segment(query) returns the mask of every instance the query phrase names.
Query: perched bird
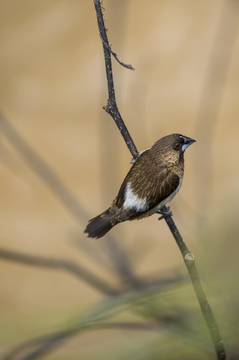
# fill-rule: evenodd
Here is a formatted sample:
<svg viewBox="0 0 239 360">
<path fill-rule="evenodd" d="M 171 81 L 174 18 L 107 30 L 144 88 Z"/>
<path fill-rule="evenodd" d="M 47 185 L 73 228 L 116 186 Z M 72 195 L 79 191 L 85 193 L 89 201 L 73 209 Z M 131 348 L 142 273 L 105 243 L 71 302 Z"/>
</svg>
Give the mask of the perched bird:
<svg viewBox="0 0 239 360">
<path fill-rule="evenodd" d="M 151 148 L 141 152 L 126 176 L 121 186 L 118 194 L 110 206 L 106 211 L 90 220 L 84 232 L 88 234 L 88 237 L 95 238 L 99 238 L 103 236 L 113 227 L 119 223 L 129 220 L 141 219 L 160 211 L 162 207 L 176 195 L 180 188 L 182 183 L 184 171 L 184 153 L 187 147 L 196 141 L 180 134 L 172 134 L 162 138 L 155 143 Z"/>
</svg>

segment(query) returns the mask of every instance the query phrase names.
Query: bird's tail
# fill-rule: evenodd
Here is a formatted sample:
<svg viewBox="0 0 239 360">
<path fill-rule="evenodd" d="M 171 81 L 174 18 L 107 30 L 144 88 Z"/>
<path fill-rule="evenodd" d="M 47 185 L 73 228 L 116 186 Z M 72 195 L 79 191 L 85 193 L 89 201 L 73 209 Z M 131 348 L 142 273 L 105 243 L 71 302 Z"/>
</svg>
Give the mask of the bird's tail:
<svg viewBox="0 0 239 360">
<path fill-rule="evenodd" d="M 119 222 L 114 221 L 115 215 L 116 214 L 110 214 L 108 209 L 103 213 L 97 216 L 90 220 L 84 232 L 84 233 L 88 234 L 88 237 L 93 238 L 97 238 L 97 239 L 102 237 L 114 226 Z"/>
</svg>

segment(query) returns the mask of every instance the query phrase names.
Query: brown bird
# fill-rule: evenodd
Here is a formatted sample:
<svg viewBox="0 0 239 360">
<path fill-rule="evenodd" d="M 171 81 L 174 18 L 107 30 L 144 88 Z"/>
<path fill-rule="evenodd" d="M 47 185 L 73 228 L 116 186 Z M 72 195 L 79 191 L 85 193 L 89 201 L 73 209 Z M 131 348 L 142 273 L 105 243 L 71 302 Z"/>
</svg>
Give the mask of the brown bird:
<svg viewBox="0 0 239 360">
<path fill-rule="evenodd" d="M 118 194 L 110 207 L 106 211 L 90 220 L 84 232 L 88 234 L 88 237 L 95 238 L 99 238 L 103 236 L 113 227 L 119 223 L 129 220 L 142 219 L 160 211 L 165 204 L 170 201 L 176 195 L 180 188 L 182 183 L 184 171 L 184 153 L 187 147 L 196 141 L 180 134 L 173 134 L 164 137 L 159 140 L 150 148 L 141 152 L 126 176 L 121 186 Z"/>
</svg>

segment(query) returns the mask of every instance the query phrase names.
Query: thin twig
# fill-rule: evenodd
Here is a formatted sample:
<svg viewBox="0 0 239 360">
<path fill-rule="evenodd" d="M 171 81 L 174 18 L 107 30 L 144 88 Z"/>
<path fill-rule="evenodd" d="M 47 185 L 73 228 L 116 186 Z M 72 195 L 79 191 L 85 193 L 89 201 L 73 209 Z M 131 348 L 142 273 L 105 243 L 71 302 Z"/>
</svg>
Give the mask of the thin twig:
<svg viewBox="0 0 239 360">
<path fill-rule="evenodd" d="M 102 41 L 107 48 L 114 57 L 119 64 L 124 67 L 131 70 L 135 70 L 132 66 L 131 64 L 126 64 L 119 60 L 119 59 L 116 53 L 112 51 L 111 45 L 106 43 L 103 39 L 99 30 L 99 35 Z"/>
<path fill-rule="evenodd" d="M 190 253 L 171 216 L 166 216 L 165 220 L 179 247 L 194 287 L 195 292 L 199 302 L 205 321 L 210 333 L 216 352 L 217 360 L 226 360 L 226 355 L 222 339 L 220 334 L 219 329 L 211 309 L 201 285 L 200 279 L 196 270 L 194 254 Z M 101 7 L 101 2 L 98 0 L 94 0 L 95 7 L 97 16 L 98 26 L 103 45 L 106 69 L 107 82 L 108 86 L 108 93 L 109 97 L 107 105 L 104 109 L 111 115 L 119 129 L 134 159 L 136 159 L 138 155 L 137 149 L 126 127 L 117 107 L 114 88 L 111 59 L 111 53 L 106 45 L 109 44 L 104 23 Z M 161 211 L 166 212 L 166 207 L 164 206 Z"/>
<path fill-rule="evenodd" d="M 97 16 L 98 27 L 100 34 L 101 39 L 103 39 L 103 45 L 105 61 L 106 71 L 108 86 L 108 94 L 109 96 L 107 104 L 104 108 L 112 117 L 114 120 L 130 151 L 134 158 L 137 158 L 138 152 L 136 147 L 125 125 L 117 107 L 115 96 L 115 92 L 114 88 L 112 68 L 111 57 L 111 53 L 109 49 L 109 44 L 104 23 L 103 17 L 101 9 L 101 4 L 99 0 L 94 0 L 95 7 Z"/>
</svg>

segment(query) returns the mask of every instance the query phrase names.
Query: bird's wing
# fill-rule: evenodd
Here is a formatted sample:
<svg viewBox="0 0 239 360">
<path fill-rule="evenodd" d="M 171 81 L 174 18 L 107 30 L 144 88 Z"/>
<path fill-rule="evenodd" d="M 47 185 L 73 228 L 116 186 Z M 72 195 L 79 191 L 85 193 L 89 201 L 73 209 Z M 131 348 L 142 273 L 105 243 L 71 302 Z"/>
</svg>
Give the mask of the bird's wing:
<svg viewBox="0 0 239 360">
<path fill-rule="evenodd" d="M 127 214 L 128 220 L 141 219 L 149 216 L 160 210 L 167 202 L 172 200 L 172 199 L 179 189 L 181 184 L 179 176 L 174 173 L 170 171 L 169 172 L 167 176 L 162 182 L 158 188 L 157 195 L 156 193 L 152 191 L 149 195 L 148 209 L 145 211 L 126 210 Z"/>
<path fill-rule="evenodd" d="M 152 191 L 149 195 L 150 203 L 149 209 L 153 208 L 162 202 L 169 197 L 168 201 L 171 201 L 170 196 L 174 194 L 174 193 L 178 188 L 180 184 L 180 177 L 176 174 L 170 171 L 168 171 L 167 175 L 161 182 L 159 178 L 159 182 L 157 186 L 157 191 L 155 192 Z"/>
<path fill-rule="evenodd" d="M 116 201 L 116 207 L 121 208 L 125 205 L 129 191 L 129 186 L 131 190 L 131 198 L 133 192 L 132 207 L 130 210 L 134 213 L 144 212 L 149 210 L 160 204 L 164 200 L 168 198 L 178 187 L 180 183 L 180 179 L 178 175 L 170 171 L 164 166 L 160 166 L 150 163 L 150 166 L 146 166 L 149 159 L 148 155 L 146 150 L 135 163 L 130 170 L 123 182 L 119 191 Z"/>
</svg>

